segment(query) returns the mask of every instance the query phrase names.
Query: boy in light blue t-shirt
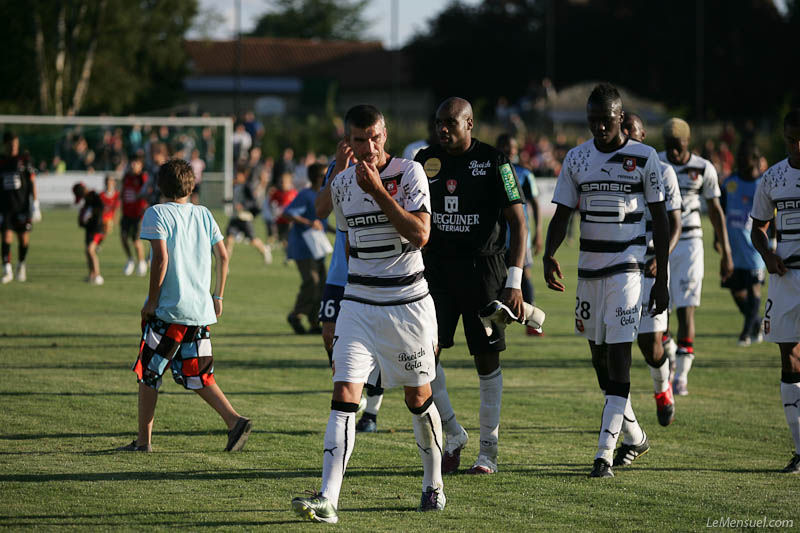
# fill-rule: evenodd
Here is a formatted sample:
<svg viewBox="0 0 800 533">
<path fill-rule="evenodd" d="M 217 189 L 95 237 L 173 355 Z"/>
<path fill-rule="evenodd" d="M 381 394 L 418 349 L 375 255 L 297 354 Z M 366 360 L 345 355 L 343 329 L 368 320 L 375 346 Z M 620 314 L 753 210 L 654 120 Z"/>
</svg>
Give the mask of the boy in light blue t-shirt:
<svg viewBox="0 0 800 533">
<path fill-rule="evenodd" d="M 170 367 L 175 381 L 187 389 L 193 390 L 220 414 L 229 429 L 226 451 L 237 451 L 243 449 L 251 429 L 251 421 L 235 411 L 215 381 L 209 327 L 222 313 L 222 303 L 228 265 L 228 256 L 219 228 L 207 208 L 189 203 L 194 184 L 194 175 L 190 165 L 183 160 L 173 159 L 162 165 L 158 173 L 158 186 L 167 202 L 149 207 L 142 218 L 141 238 L 151 242 L 151 266 L 148 298 L 141 311 L 143 331 L 139 354 L 132 369 L 137 375 L 139 386 L 138 437 L 129 444 L 117 450 L 150 452 L 154 413 L 163 374 Z M 216 276 L 214 293 L 210 295 L 212 249 L 216 260 Z"/>
</svg>

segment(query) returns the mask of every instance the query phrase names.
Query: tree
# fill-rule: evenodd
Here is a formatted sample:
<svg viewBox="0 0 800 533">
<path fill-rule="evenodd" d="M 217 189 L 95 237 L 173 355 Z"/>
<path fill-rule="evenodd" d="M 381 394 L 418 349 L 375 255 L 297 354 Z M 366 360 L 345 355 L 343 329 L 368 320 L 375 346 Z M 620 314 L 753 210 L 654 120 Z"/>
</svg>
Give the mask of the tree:
<svg viewBox="0 0 800 533">
<path fill-rule="evenodd" d="M 554 8 L 555 83 L 559 88 L 589 80 L 605 80 L 627 87 L 636 93 L 709 118 L 770 114 L 776 104 L 796 94 L 800 76 L 787 57 L 800 28 L 800 0 L 788 0 L 786 14 L 780 14 L 772 0 L 674 0 L 670 2 L 632 2 L 620 0 L 484 0 L 479 6 L 471 7 L 455 2 L 433 20 L 428 31 L 415 37 L 407 50 L 414 58 L 415 78 L 420 85 L 432 87 L 439 98 L 457 94 L 493 102 L 500 96 L 516 97 L 545 75 L 547 7 Z M 703 88 L 703 110 L 695 109 L 697 84 Z M 702 79 L 696 79 L 696 57 L 702 58 Z M 699 31 L 703 38 L 701 47 L 696 40 Z M 698 19 L 698 5 L 703 15 Z"/>
<path fill-rule="evenodd" d="M 115 113 L 168 106 L 180 92 L 186 69 L 186 56 L 182 45 L 183 37 L 197 11 L 197 0 L 141 0 L 134 3 L 123 0 L 65 0 L 61 2 L 0 0 L 0 10 L 4 15 L 0 22 L 4 53 L 8 60 L 0 63 L 0 78 L 7 82 L 0 85 L 0 106 L 11 112 L 37 112 L 45 114 L 77 114 L 87 110 Z"/>
<path fill-rule="evenodd" d="M 254 29 L 249 35 L 255 37 L 271 37 L 334 40 L 361 40 L 367 25 L 363 12 L 370 0 L 271 0 L 271 10 L 260 17 Z"/>
</svg>

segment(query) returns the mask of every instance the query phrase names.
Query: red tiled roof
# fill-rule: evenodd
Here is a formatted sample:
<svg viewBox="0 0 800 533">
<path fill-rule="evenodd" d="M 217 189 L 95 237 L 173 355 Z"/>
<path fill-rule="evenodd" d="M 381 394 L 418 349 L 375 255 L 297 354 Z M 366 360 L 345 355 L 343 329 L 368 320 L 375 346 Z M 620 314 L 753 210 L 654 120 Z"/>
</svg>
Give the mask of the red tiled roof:
<svg viewBox="0 0 800 533">
<path fill-rule="evenodd" d="M 303 75 L 312 72 L 314 66 L 338 60 L 356 54 L 384 52 L 381 42 L 327 41 L 275 38 L 244 38 L 242 42 L 240 71 L 242 75 L 279 76 Z M 190 58 L 190 67 L 193 74 L 202 76 L 234 74 L 235 69 L 236 49 L 237 41 L 185 41 L 184 46 Z"/>
</svg>

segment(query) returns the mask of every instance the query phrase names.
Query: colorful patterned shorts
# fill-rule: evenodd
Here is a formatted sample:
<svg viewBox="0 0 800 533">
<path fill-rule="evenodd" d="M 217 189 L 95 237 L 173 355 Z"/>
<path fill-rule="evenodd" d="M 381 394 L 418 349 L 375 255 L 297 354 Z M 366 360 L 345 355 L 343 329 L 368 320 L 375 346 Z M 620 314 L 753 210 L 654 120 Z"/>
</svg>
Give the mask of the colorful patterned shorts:
<svg viewBox="0 0 800 533">
<path fill-rule="evenodd" d="M 143 326 L 143 333 L 138 357 L 132 368 L 136 374 L 139 382 L 158 390 L 161 384 L 163 375 L 170 366 L 174 381 L 189 390 L 197 390 L 216 383 L 213 373 L 213 360 L 209 330 L 208 326 L 191 326 L 167 323 L 154 317 Z"/>
</svg>

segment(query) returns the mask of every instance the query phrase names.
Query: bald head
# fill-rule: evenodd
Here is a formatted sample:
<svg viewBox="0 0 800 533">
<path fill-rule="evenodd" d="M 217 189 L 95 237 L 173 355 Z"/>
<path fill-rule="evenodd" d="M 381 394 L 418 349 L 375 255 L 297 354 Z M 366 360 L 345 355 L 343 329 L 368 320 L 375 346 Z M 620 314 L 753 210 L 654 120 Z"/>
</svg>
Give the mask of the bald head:
<svg viewBox="0 0 800 533">
<path fill-rule="evenodd" d="M 634 140 L 641 142 L 644 140 L 646 133 L 643 121 L 638 114 L 631 112 L 626 112 L 623 119 L 622 128 L 623 133 Z"/>
<path fill-rule="evenodd" d="M 455 155 L 461 154 L 468 150 L 472 143 L 471 132 L 473 125 L 473 113 L 471 104 L 467 100 L 456 97 L 451 97 L 442 102 L 437 110 L 435 125 L 440 145 L 449 153 Z"/>
<path fill-rule="evenodd" d="M 442 112 L 446 112 L 449 116 L 461 118 L 465 118 L 473 119 L 473 112 L 471 104 L 465 99 L 457 97 L 450 97 L 443 101 L 437 110 L 437 116 Z"/>
</svg>

